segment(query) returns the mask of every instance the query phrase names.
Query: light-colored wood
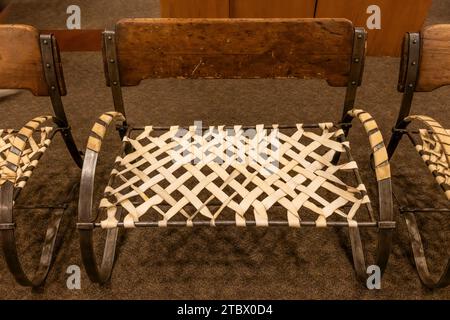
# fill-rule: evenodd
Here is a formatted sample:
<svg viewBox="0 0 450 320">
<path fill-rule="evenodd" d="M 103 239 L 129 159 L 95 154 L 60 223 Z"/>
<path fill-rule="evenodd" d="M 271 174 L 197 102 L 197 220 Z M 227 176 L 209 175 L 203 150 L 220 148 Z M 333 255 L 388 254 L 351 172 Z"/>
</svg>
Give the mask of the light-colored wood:
<svg viewBox="0 0 450 320">
<path fill-rule="evenodd" d="M 43 71 L 42 61 L 39 43 L 39 31 L 30 26 L 20 25 L 0 25 L 0 89 L 28 89 L 35 95 L 43 96 L 48 95 L 48 88 Z"/>
<path fill-rule="evenodd" d="M 435 25 L 427 27 L 421 32 L 422 46 L 420 68 L 416 91 L 433 91 L 433 90 L 446 85 L 450 85 L 450 24 L 444 25 Z"/>
<path fill-rule="evenodd" d="M 230 0 L 230 17 L 235 18 L 313 18 L 315 8 L 316 0 Z"/>
<path fill-rule="evenodd" d="M 161 12 L 161 17 L 166 18 L 229 18 L 229 0 L 160 0 Z"/>
<path fill-rule="evenodd" d="M 125 19 L 116 24 L 116 38 L 121 84 L 125 86 L 136 85 L 142 80 L 148 78 L 310 78 L 326 79 L 331 86 L 347 86 L 353 43 L 354 28 L 350 21 L 342 19 L 165 19 Z"/>
<path fill-rule="evenodd" d="M 320 18 L 331 17 L 340 17 L 349 19 L 357 26 L 365 27 L 368 32 L 368 55 L 383 56 L 399 56 L 401 51 L 401 45 L 403 37 L 406 32 L 418 32 L 421 28 L 427 16 L 432 0 L 351 0 L 318 0 L 317 7 L 316 17 Z M 380 7 L 381 11 L 381 29 L 367 29 L 367 19 L 371 16 L 367 12 L 367 8 L 371 5 L 376 5 Z"/>
</svg>

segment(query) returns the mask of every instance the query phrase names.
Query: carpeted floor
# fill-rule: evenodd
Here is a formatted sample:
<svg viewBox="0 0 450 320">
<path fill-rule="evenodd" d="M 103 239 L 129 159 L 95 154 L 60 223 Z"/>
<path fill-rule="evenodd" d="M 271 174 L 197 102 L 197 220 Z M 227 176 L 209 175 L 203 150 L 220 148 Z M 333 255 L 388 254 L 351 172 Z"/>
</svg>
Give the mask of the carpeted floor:
<svg viewBox="0 0 450 320">
<path fill-rule="evenodd" d="M 432 291 L 422 286 L 415 272 L 403 219 L 399 217 L 391 259 L 380 291 L 368 291 L 356 280 L 351 263 L 349 245 L 344 230 L 290 229 L 281 228 L 261 229 L 212 228 L 131 230 L 121 234 L 117 260 L 111 283 L 101 287 L 91 283 L 82 268 L 82 290 L 66 289 L 67 269 L 70 265 L 82 265 L 75 226 L 76 218 L 76 201 L 68 210 L 64 226 L 65 232 L 59 252 L 44 288 L 35 291 L 17 286 L 0 256 L 0 299 L 302 299 L 450 299 L 450 288 Z M 336 121 L 340 115 L 344 94 L 343 90 L 330 88 L 320 81 L 244 80 L 192 81 L 157 80 L 143 82 L 141 86 L 125 89 L 125 99 L 131 124 L 192 124 L 194 120 L 201 120 L 206 124 L 240 124 Z M 90 128 L 99 114 L 113 108 L 110 93 L 104 83 L 101 55 L 96 53 L 66 53 L 62 56 L 69 95 L 63 99 L 78 143 L 84 148 Z M 396 90 L 398 63 L 397 58 L 368 58 L 364 81 L 358 95 L 357 106 L 372 112 L 387 139 L 398 112 L 401 96 Z M 58 137 L 35 172 L 20 199 L 19 203 L 57 202 L 68 188 L 79 179 L 80 172 L 72 163 Z M 405 140 L 393 162 L 395 190 L 402 193 L 401 202 L 411 204 L 448 206 L 448 203 L 410 144 Z M 443 214 L 428 214 L 420 217 L 426 248 L 435 272 L 442 268 L 450 252 L 450 221 Z M 36 265 L 48 213 L 37 211 L 18 211 L 18 229 L 19 249 L 24 255 L 24 264 L 28 271 Z M 0 127 L 19 127 L 32 117 L 51 112 L 48 98 L 33 98 L 27 91 L 1 101 L 2 115 Z M 438 118 L 446 127 L 450 127 L 448 113 L 450 88 L 441 88 L 430 94 L 417 94 L 413 111 Z M 360 165 L 365 183 L 373 186 L 374 180 L 368 165 L 368 143 L 362 129 L 358 124 L 352 131 L 350 138 L 354 155 Z M 104 188 L 119 140 L 112 130 L 106 142 L 97 173 L 97 195 Z M 450 21 L 450 12 L 442 13 L 450 8 L 450 0 L 436 0 L 427 23 Z M 373 254 L 375 233 L 362 232 L 367 251 Z M 371 198 L 376 199 L 374 189 L 370 187 Z M 96 242 L 100 244 L 100 234 Z"/>
</svg>

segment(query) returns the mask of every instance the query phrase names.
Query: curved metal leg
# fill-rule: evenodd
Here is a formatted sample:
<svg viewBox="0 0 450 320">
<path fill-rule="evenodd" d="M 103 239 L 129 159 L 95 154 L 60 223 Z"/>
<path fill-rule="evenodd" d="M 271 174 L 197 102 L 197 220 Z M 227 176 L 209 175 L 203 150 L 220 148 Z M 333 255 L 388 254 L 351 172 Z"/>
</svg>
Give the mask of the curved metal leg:
<svg viewBox="0 0 450 320">
<path fill-rule="evenodd" d="M 421 236 L 414 213 L 410 212 L 403 212 L 405 219 L 411 243 L 411 246 L 418 274 L 423 284 L 429 288 L 441 288 L 450 284 L 450 259 L 448 259 L 446 266 L 443 272 L 440 276 L 434 276 L 430 273 L 427 262 Z M 447 134 L 445 129 L 437 122 L 433 119 L 427 116 L 415 115 L 411 115 L 399 122 L 399 127 L 406 130 L 412 121 L 417 121 L 426 126 L 426 128 L 434 134 L 436 138 L 436 143 L 440 143 L 444 152 L 448 146 L 441 141 L 441 137 L 445 137 Z M 392 156 L 400 139 L 398 141 L 394 141 L 390 156 Z M 409 137 L 417 149 L 417 142 L 410 136 Z M 427 165 L 432 174 L 438 177 L 428 164 Z M 421 150 L 418 154 L 422 155 Z M 450 161 L 448 157 L 446 161 Z M 447 191 L 443 188 L 445 193 Z"/>
<path fill-rule="evenodd" d="M 375 263 L 380 269 L 383 274 L 388 262 L 392 247 L 393 230 L 395 229 L 394 215 L 393 210 L 393 204 L 391 178 L 379 181 L 378 182 L 379 204 L 379 220 L 378 235 L 376 259 Z"/>
<path fill-rule="evenodd" d="M 91 150 L 87 149 L 84 161 L 80 187 L 79 206 L 79 223 L 77 224 L 80 236 L 80 244 L 84 266 L 89 277 L 93 282 L 104 283 L 110 279 L 114 262 L 115 254 L 118 232 L 118 228 L 108 230 L 102 260 L 100 266 L 98 266 L 93 244 L 92 204 L 96 164 L 97 163 L 98 153 Z M 117 210 L 116 217 L 119 221 L 121 210 Z"/>
<path fill-rule="evenodd" d="M 79 231 L 82 257 L 85 268 L 91 281 L 101 283 L 105 283 L 110 279 L 114 262 L 118 232 L 118 228 L 108 230 L 102 259 L 100 266 L 97 262 L 93 242 L 93 233 L 95 216 L 92 213 L 93 196 L 96 166 L 99 153 L 106 129 L 113 121 L 125 121 L 125 119 L 120 113 L 114 112 L 109 112 L 102 115 L 94 126 L 88 142 L 83 164 L 80 187 L 78 211 L 78 220 L 77 227 Z M 121 211 L 119 208 L 116 212 L 116 219 L 120 220 Z"/>
<path fill-rule="evenodd" d="M 387 151 L 380 131 L 374 119 L 366 111 L 354 109 L 349 112 L 349 116 L 359 120 L 367 133 L 372 151 L 371 162 L 377 179 L 379 200 L 378 233 L 376 254 L 374 263 L 379 267 L 382 273 L 385 271 L 391 251 L 393 231 L 395 227 L 394 217 L 390 168 Z M 367 278 L 362 247 L 358 229 L 350 228 L 350 236 L 352 244 L 353 257 L 356 271 L 359 278 L 366 280 Z"/>
<path fill-rule="evenodd" d="M 53 258 L 53 254 L 55 249 L 55 245 L 60 225 L 64 212 L 63 208 L 54 210 L 48 226 L 39 264 L 36 272 L 32 278 L 28 277 L 23 269 L 18 255 L 14 231 L 13 212 L 13 199 L 14 187 L 12 183 L 8 181 L 0 187 L 0 237 L 5 258 L 9 269 L 18 283 L 24 286 L 28 286 L 37 287 L 43 284 L 47 277 Z"/>
<path fill-rule="evenodd" d="M 432 276 L 429 271 L 428 265 L 426 259 L 422 241 L 419 230 L 414 213 L 409 212 L 405 212 L 404 214 L 411 242 L 411 245 L 414 257 L 416 268 L 420 278 L 424 285 L 430 288 L 441 288 L 446 286 L 450 284 L 450 259 L 448 259 L 445 269 L 441 276 L 439 277 Z"/>
<path fill-rule="evenodd" d="M 391 252 L 393 232 L 395 224 L 392 222 L 393 218 L 393 210 L 391 206 L 392 200 L 391 185 L 390 180 L 379 181 L 380 213 L 380 218 L 378 227 L 377 246 L 375 260 L 375 264 L 379 267 L 382 274 L 383 274 L 386 268 L 389 258 Z M 362 244 L 358 227 L 349 227 L 349 235 L 351 243 L 353 261 L 356 274 L 359 280 L 365 283 L 367 279 L 367 268 L 365 260 L 364 250 Z"/>
<path fill-rule="evenodd" d="M 116 247 L 119 228 L 107 230 L 107 232 L 104 250 L 100 265 L 98 265 L 93 244 L 93 229 L 84 229 L 78 225 L 80 238 L 80 244 L 83 262 L 87 273 L 91 281 L 102 284 L 107 282 L 111 276 L 114 264 Z"/>
<path fill-rule="evenodd" d="M 365 258 L 362 244 L 359 229 L 358 227 L 349 227 L 349 235 L 351 243 L 353 262 L 355 270 L 357 277 L 361 282 L 365 283 L 367 279 L 366 266 Z"/>
</svg>

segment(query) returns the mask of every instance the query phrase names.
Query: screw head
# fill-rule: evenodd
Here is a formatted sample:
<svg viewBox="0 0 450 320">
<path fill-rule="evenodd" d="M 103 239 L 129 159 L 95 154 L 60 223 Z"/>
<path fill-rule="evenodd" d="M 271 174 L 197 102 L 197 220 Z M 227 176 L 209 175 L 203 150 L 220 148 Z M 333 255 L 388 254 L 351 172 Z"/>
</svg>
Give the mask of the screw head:
<svg viewBox="0 0 450 320">
<path fill-rule="evenodd" d="M 52 91 L 56 90 L 56 87 L 55 86 L 51 86 L 51 90 L 54 90 Z"/>
<path fill-rule="evenodd" d="M 356 85 L 357 84 L 356 81 L 352 81 L 351 83 L 352 85 Z"/>
<path fill-rule="evenodd" d="M 360 34 L 358 34 L 357 38 L 360 39 L 362 39 L 362 35 Z"/>
<path fill-rule="evenodd" d="M 117 81 L 113 81 L 113 85 L 117 85 L 119 83 Z"/>
<path fill-rule="evenodd" d="M 413 88 L 414 85 L 411 83 L 407 86 L 409 86 L 409 88 Z"/>
<path fill-rule="evenodd" d="M 46 40 L 43 41 L 44 44 L 48 44 L 48 41 Z"/>
<path fill-rule="evenodd" d="M 108 40 L 112 40 L 112 36 L 108 36 Z"/>
<path fill-rule="evenodd" d="M 414 66 L 417 64 L 416 61 L 413 61 L 412 64 Z"/>
<path fill-rule="evenodd" d="M 355 58 L 354 61 L 355 63 L 359 63 L 360 61 L 360 59 L 359 58 Z"/>
<path fill-rule="evenodd" d="M 48 63 L 46 63 L 46 67 L 49 68 L 52 66 Z"/>
<path fill-rule="evenodd" d="M 110 59 L 109 61 L 110 63 L 114 63 L 116 61 L 114 59 Z"/>
<path fill-rule="evenodd" d="M 417 40 L 415 38 L 413 41 L 413 44 L 417 44 Z"/>
</svg>

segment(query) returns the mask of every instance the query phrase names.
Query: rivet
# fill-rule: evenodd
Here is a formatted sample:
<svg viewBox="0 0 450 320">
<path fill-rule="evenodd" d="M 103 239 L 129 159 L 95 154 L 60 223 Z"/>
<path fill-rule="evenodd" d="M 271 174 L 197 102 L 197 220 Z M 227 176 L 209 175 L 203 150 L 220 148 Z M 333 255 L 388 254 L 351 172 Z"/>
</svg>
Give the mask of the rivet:
<svg viewBox="0 0 450 320">
<path fill-rule="evenodd" d="M 43 41 L 44 44 L 48 44 L 48 41 L 46 40 Z"/>
<path fill-rule="evenodd" d="M 358 34 L 357 38 L 360 39 L 362 39 L 362 35 L 360 34 Z"/>
<path fill-rule="evenodd" d="M 352 85 L 356 85 L 356 81 L 352 81 L 351 83 Z"/>
<path fill-rule="evenodd" d="M 360 59 L 359 61 L 359 58 L 355 58 L 354 61 L 355 63 L 359 63 Z"/>
<path fill-rule="evenodd" d="M 108 36 L 108 40 L 112 40 L 112 36 Z"/>
<path fill-rule="evenodd" d="M 51 86 L 51 90 L 56 90 L 56 87 L 55 86 Z"/>
<path fill-rule="evenodd" d="M 417 40 L 415 38 L 413 41 L 413 44 L 417 44 Z"/>
<path fill-rule="evenodd" d="M 416 64 L 415 60 L 414 62 L 413 60 L 412 65 L 415 66 Z"/>
<path fill-rule="evenodd" d="M 117 81 L 113 81 L 113 85 L 117 85 L 119 83 Z"/>
<path fill-rule="evenodd" d="M 114 59 L 110 59 L 110 63 L 114 63 L 116 61 Z"/>
<path fill-rule="evenodd" d="M 414 85 L 411 83 L 408 85 L 410 88 L 413 88 Z"/>
<path fill-rule="evenodd" d="M 51 66 L 48 62 L 46 65 L 47 68 L 50 68 Z"/>
</svg>

